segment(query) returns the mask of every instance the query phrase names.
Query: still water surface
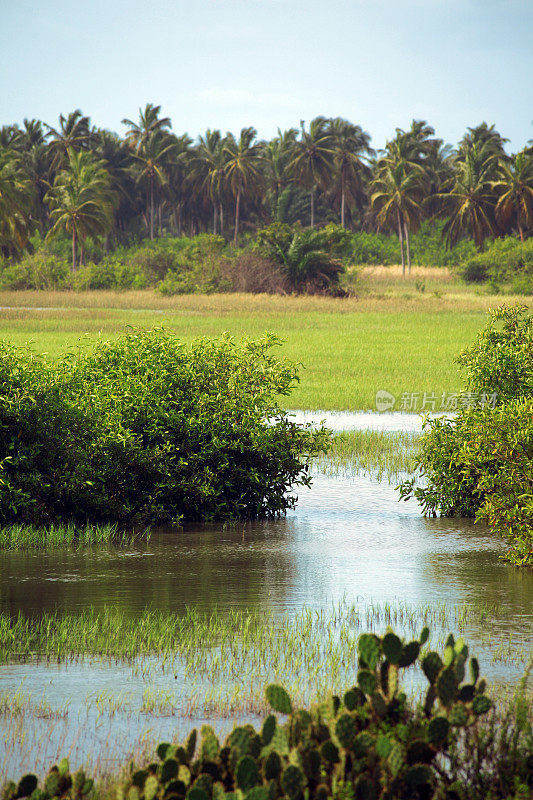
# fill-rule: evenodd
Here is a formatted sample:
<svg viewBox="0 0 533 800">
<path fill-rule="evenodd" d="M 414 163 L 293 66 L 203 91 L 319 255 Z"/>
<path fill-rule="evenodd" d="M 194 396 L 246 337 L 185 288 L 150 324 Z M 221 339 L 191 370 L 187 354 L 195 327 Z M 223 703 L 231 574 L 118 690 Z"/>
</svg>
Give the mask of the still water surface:
<svg viewBox="0 0 533 800">
<path fill-rule="evenodd" d="M 344 598 L 348 603 L 401 600 L 413 604 L 483 600 L 501 604 L 502 611 L 511 612 L 516 624 L 533 612 L 533 575 L 512 568 L 500 559 L 504 546 L 483 527 L 468 520 L 423 519 L 415 502 L 399 502 L 394 486 L 362 476 L 332 476 L 317 474 L 311 489 L 300 489 L 297 507 L 283 519 L 222 526 L 189 526 L 181 531 L 155 531 L 148 542 L 142 540 L 123 549 L 110 546 L 95 549 L 12 552 L 0 553 L 0 610 L 36 614 L 43 610 L 72 611 L 111 604 L 135 613 L 146 606 L 179 612 L 191 605 L 203 610 L 238 608 L 243 609 L 274 608 L 282 612 L 303 607 L 330 605 Z"/>
<path fill-rule="evenodd" d="M 489 643 L 483 622 L 473 619 L 463 634 L 483 659 L 484 671 L 494 682 L 515 681 L 524 667 L 524 656 L 513 663 L 513 654 L 529 651 L 533 637 L 533 572 L 515 570 L 500 559 L 504 546 L 483 527 L 467 520 L 423 519 L 416 502 L 400 502 L 395 487 L 366 476 L 316 474 L 311 489 L 300 489 L 297 507 L 282 519 L 227 526 L 189 526 L 180 531 L 155 531 L 148 541 L 142 539 L 124 549 L 111 546 L 90 549 L 0 553 L 0 611 L 36 615 L 43 610 L 74 611 L 111 605 L 135 615 L 146 607 L 181 613 L 188 605 L 200 610 L 270 610 L 275 615 L 296 615 L 304 608 L 329 608 L 340 602 L 364 608 L 376 603 L 403 603 L 412 606 L 487 602 L 494 605 Z M 68 713 L 62 718 L 0 716 L 0 778 L 31 768 L 44 768 L 57 757 L 69 751 L 75 764 L 88 759 L 101 770 L 120 764 L 128 752 L 139 747 L 139 740 L 172 736 L 200 719 L 183 720 L 177 708 L 168 717 L 127 712 L 102 714 L 102 696 L 127 690 L 131 707 L 140 708 L 148 680 L 127 666 L 92 663 L 49 666 L 38 664 L 16 664 L 0 667 L 0 692 L 21 689 L 59 709 L 68 703 Z M 347 418 L 313 413 L 313 420 L 325 419 L 330 428 L 369 427 L 385 430 L 419 430 L 421 418 L 408 415 L 354 415 Z M 148 686 L 153 690 L 183 690 L 186 682 L 181 674 L 172 675 L 151 673 Z M 496 648 L 507 642 L 507 658 L 492 660 Z"/>
</svg>

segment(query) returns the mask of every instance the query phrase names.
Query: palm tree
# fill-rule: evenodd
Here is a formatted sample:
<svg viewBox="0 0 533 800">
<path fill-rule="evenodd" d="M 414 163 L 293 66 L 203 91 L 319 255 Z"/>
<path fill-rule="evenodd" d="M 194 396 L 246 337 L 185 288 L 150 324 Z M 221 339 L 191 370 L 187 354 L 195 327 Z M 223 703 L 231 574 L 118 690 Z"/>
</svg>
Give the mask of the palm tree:
<svg viewBox="0 0 533 800">
<path fill-rule="evenodd" d="M 83 242 L 88 235 L 101 236 L 111 229 L 113 222 L 113 209 L 116 198 L 110 187 L 109 176 L 101 161 L 96 160 L 90 152 L 70 150 L 67 152 L 68 162 L 67 167 L 58 173 L 53 186 L 45 198 L 51 208 L 50 217 L 53 224 L 46 238 L 55 237 L 59 232 L 64 231 L 72 236 L 72 268 L 76 269 L 78 244 L 82 247 L 81 261 L 83 258 Z"/>
<path fill-rule="evenodd" d="M 33 222 L 31 214 L 34 198 L 31 184 L 25 173 L 20 156 L 13 150 L 1 147 L 0 152 L 0 252 L 7 256 L 17 256 L 21 254 L 28 243 L 33 227 Z"/>
<path fill-rule="evenodd" d="M 369 177 L 369 168 L 365 162 L 368 156 L 373 156 L 374 152 L 370 146 L 370 135 L 362 130 L 359 125 L 355 125 L 341 118 L 330 119 L 327 129 L 333 140 L 335 176 L 335 189 L 340 199 L 340 213 L 341 225 L 345 228 L 345 210 L 347 197 L 356 204 L 364 194 L 364 179 Z"/>
<path fill-rule="evenodd" d="M 206 201 L 212 205 L 213 215 L 213 234 L 217 233 L 219 223 L 221 234 L 223 226 L 223 216 L 222 201 L 226 180 L 226 164 L 227 154 L 225 150 L 225 143 L 219 130 L 212 131 L 208 129 L 204 136 L 199 136 L 199 141 L 191 158 L 190 165 L 190 177 L 196 193 Z"/>
<path fill-rule="evenodd" d="M 496 156 L 499 161 L 507 160 L 508 156 L 505 152 L 504 146 L 509 140 L 501 136 L 499 132 L 495 130 L 495 124 L 489 126 L 486 122 L 482 122 L 481 124 L 468 130 L 459 144 L 457 158 L 459 159 L 464 158 L 470 150 L 472 146 L 485 147 L 485 152 Z"/>
<path fill-rule="evenodd" d="M 53 155 L 52 167 L 55 170 L 65 167 L 69 162 L 69 150 L 78 150 L 87 148 L 91 140 L 90 122 L 90 118 L 83 115 L 81 111 L 77 109 L 66 117 L 62 113 L 59 118 L 59 128 L 55 129 L 45 124 L 48 129 L 46 136 L 50 139 L 50 149 Z"/>
<path fill-rule="evenodd" d="M 345 270 L 343 261 L 335 256 L 335 247 L 332 243 L 329 232 L 325 229 L 320 230 L 308 229 L 292 229 L 287 224 L 274 223 L 258 233 L 258 241 L 265 249 L 269 257 L 281 266 L 287 277 L 290 289 L 297 292 L 306 291 L 323 291 L 338 283 L 340 274 Z"/>
<path fill-rule="evenodd" d="M 492 183 L 492 188 L 499 197 L 495 208 L 496 218 L 504 226 L 508 224 L 511 218 L 515 218 L 521 242 L 524 242 L 524 230 L 533 226 L 533 156 L 527 155 L 524 150 L 513 156 L 509 164 L 501 162 L 498 167 L 498 179 Z"/>
<path fill-rule="evenodd" d="M 231 133 L 227 134 L 224 146 L 224 152 L 226 157 L 225 172 L 228 181 L 228 185 L 235 199 L 234 245 L 236 246 L 238 237 L 241 200 L 244 196 L 251 198 L 256 195 L 263 183 L 263 176 L 261 170 L 263 159 L 261 152 L 261 144 L 254 143 L 257 133 L 254 127 L 242 128 L 238 141 Z"/>
<path fill-rule="evenodd" d="M 141 142 L 134 155 L 137 166 L 138 181 L 146 186 L 147 211 L 149 222 L 150 239 L 154 240 L 155 198 L 156 189 L 165 185 L 168 179 L 167 174 L 171 158 L 176 151 L 177 143 L 177 138 L 156 128 L 146 139 Z"/>
<path fill-rule="evenodd" d="M 136 123 L 126 118 L 122 120 L 122 124 L 130 126 L 126 136 L 127 141 L 138 151 L 151 138 L 153 134 L 171 129 L 171 121 L 169 117 L 159 118 L 161 106 L 156 106 L 147 102 L 144 111 L 139 107 L 139 122 Z"/>
<path fill-rule="evenodd" d="M 402 274 L 405 275 L 404 241 L 405 241 L 409 273 L 411 268 L 409 238 L 410 230 L 416 230 L 423 216 L 422 202 L 424 193 L 424 175 L 421 169 L 408 169 L 404 161 L 395 164 L 388 161 L 384 161 L 378 164 L 377 172 L 372 184 L 371 206 L 376 213 L 376 217 L 379 227 L 397 228 L 400 245 L 402 269 Z"/>
<path fill-rule="evenodd" d="M 294 144 L 290 161 L 286 171 L 310 193 L 311 216 L 310 223 L 314 228 L 315 216 L 315 193 L 317 188 L 324 188 L 330 185 L 334 173 L 335 155 L 335 144 L 333 136 L 328 130 L 328 120 L 323 117 L 317 117 L 310 123 L 309 132 L 305 130 L 304 121 L 301 122 L 301 137 Z"/>
<path fill-rule="evenodd" d="M 448 191 L 441 192 L 438 196 L 442 200 L 444 209 L 450 215 L 443 229 L 449 245 L 453 246 L 461 236 L 467 233 L 473 236 L 476 247 L 481 251 L 485 237 L 497 234 L 494 220 L 494 194 L 492 185 L 494 172 L 498 165 L 498 157 L 491 142 L 476 142 L 463 147 L 454 162 L 455 176 L 450 182 Z"/>
<path fill-rule="evenodd" d="M 264 172 L 267 189 L 265 196 L 265 202 L 269 210 L 271 219 L 278 222 L 285 222 L 287 211 L 292 199 L 290 195 L 290 180 L 287 175 L 287 168 L 290 161 L 292 150 L 297 139 L 298 133 L 297 129 L 291 128 L 283 132 L 278 128 L 278 135 L 268 142 L 264 143 L 262 153 L 264 161 Z"/>
</svg>

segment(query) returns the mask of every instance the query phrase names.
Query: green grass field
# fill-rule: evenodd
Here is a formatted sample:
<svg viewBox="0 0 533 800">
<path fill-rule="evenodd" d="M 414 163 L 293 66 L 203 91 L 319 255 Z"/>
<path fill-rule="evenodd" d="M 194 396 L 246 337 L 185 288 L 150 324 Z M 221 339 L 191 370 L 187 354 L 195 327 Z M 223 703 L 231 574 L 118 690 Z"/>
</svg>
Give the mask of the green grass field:
<svg viewBox="0 0 533 800">
<path fill-rule="evenodd" d="M 31 340 L 35 349 L 55 357 L 83 337 L 88 341 L 116 336 L 128 325 L 148 327 L 166 325 L 186 341 L 201 336 L 215 336 L 227 332 L 237 337 L 257 337 L 269 330 L 286 340 L 279 354 L 301 363 L 301 382 L 286 402 L 288 407 L 307 409 L 373 409 L 377 390 L 386 389 L 399 398 L 394 409 L 399 410 L 401 393 L 433 393 L 440 397 L 442 393 L 457 391 L 462 387 L 462 380 L 454 361 L 456 354 L 471 342 L 484 323 L 486 309 L 518 299 L 507 296 L 490 296 L 452 283 L 444 270 L 416 270 L 409 279 L 402 280 L 393 267 L 374 270 L 361 280 L 361 295 L 355 298 L 289 297 L 257 295 L 197 295 L 166 298 L 152 291 L 119 293 L 105 292 L 74 293 L 40 292 L 0 292 L 0 336 L 20 345 Z M 420 282 L 437 289 L 420 291 Z"/>
</svg>

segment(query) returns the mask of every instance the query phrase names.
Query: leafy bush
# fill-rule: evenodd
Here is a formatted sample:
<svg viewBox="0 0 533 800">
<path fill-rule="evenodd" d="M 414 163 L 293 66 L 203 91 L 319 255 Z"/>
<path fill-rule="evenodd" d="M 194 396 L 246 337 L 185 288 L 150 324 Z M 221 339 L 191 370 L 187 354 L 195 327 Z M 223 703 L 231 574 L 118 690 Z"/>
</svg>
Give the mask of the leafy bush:
<svg viewBox="0 0 533 800">
<path fill-rule="evenodd" d="M 530 286 L 533 279 L 533 238 L 522 242 L 511 236 L 495 239 L 483 252 L 476 254 L 465 260 L 458 270 L 465 281 L 470 282 L 482 282 L 490 280 L 496 283 L 506 283 L 518 279 L 524 281 L 526 286 Z"/>
<path fill-rule="evenodd" d="M 100 342 L 93 353 L 68 357 L 51 365 L 28 351 L 1 344 L 0 377 L 0 519 L 4 522 L 58 522 L 71 520 L 172 522 L 257 517 L 280 514 L 294 505 L 295 497 L 286 494 L 291 485 L 309 485 L 308 460 L 327 445 L 325 430 L 313 432 L 290 421 L 278 402 L 279 395 L 287 395 L 297 379 L 294 364 L 273 358 L 269 350 L 280 341 L 271 335 L 237 345 L 229 338 L 197 340 L 187 347 L 165 330 L 133 330 L 112 342 Z"/>
<path fill-rule="evenodd" d="M 411 253 L 412 263 L 419 266 L 438 267 L 455 266 L 477 252 L 473 242 L 469 240 L 461 240 L 451 248 L 447 248 L 442 233 L 444 223 L 440 221 L 432 222 L 424 221 L 418 231 L 410 236 Z M 401 263 L 401 257 L 398 237 L 394 234 L 358 232 L 351 235 L 352 244 L 351 261 L 355 264 L 391 265 Z"/>
<path fill-rule="evenodd" d="M 70 282 L 70 270 L 68 262 L 51 253 L 48 249 L 44 248 L 33 254 L 24 256 L 19 262 L 4 261 L 0 266 L 0 288 L 10 290 L 24 290 L 28 289 L 47 290 L 53 290 L 69 288 Z"/>
<path fill-rule="evenodd" d="M 528 312 L 527 306 L 519 305 L 504 306 L 489 312 L 488 322 L 472 346 L 461 352 L 457 359 L 457 363 L 466 370 L 466 385 L 472 391 L 482 393 L 497 393 L 498 403 L 510 399 L 533 396 L 533 318 Z"/>
<path fill-rule="evenodd" d="M 114 789 L 117 800 L 314 800 L 338 799 L 385 800 L 520 800 L 530 796 L 533 785 L 533 745 L 530 714 L 517 699 L 516 712 L 500 722 L 504 731 L 499 740 L 486 716 L 494 705 L 485 693 L 485 681 L 480 679 L 477 659 L 469 659 L 466 643 L 449 635 L 442 656 L 434 650 L 420 655 L 429 633 L 425 628 L 419 639 L 406 643 L 389 629 L 382 638 L 366 632 L 358 640 L 359 667 L 356 684 L 341 697 L 335 696 L 309 709 L 295 709 L 284 687 L 273 684 L 266 688 L 266 697 L 273 710 L 288 717 L 284 723 L 271 713 L 258 731 L 251 725 L 236 726 L 221 745 L 212 727 L 203 725 L 200 741 L 194 729 L 183 744 L 160 743 L 153 762 L 139 769 L 134 764 Z M 65 760 L 51 770 L 39 788 L 35 775 L 26 775 L 17 783 L 7 783 L 2 800 L 82 797 L 92 788 L 82 771 L 71 777 Z M 399 688 L 399 672 L 418 663 L 428 682 L 423 705 L 414 707 Z"/>
<path fill-rule="evenodd" d="M 518 565 L 533 564 L 533 319 L 522 306 L 501 307 L 490 313 L 489 322 L 472 347 L 461 353 L 457 361 L 467 370 L 467 388 L 482 401 L 482 408 L 462 409 L 455 418 L 426 421 L 416 462 L 426 486 L 416 486 L 416 477 L 404 482 L 399 490 L 404 499 L 416 496 L 425 515 L 463 516 L 486 520 L 493 531 L 507 538 L 510 546 L 505 558 Z M 485 401 L 490 397 L 497 401 L 496 408 Z"/>
</svg>

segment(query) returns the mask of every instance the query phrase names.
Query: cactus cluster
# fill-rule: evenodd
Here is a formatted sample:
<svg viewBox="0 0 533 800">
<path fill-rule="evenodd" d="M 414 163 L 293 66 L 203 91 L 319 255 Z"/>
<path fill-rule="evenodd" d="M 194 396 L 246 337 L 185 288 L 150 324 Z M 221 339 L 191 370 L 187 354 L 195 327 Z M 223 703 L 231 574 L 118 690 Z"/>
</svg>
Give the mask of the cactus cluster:
<svg viewBox="0 0 533 800">
<path fill-rule="evenodd" d="M 82 800 L 90 794 L 93 788 L 93 783 L 92 779 L 87 778 L 83 768 L 71 775 L 68 761 L 66 758 L 51 768 L 40 786 L 37 777 L 33 774 L 24 775 L 17 783 L 10 781 L 3 787 L 2 800 L 18 800 L 18 798 L 30 798 L 30 800 L 52 800 L 56 798 L 60 800 Z"/>
<path fill-rule="evenodd" d="M 430 633 L 424 628 L 419 639 L 405 642 L 389 629 L 382 638 L 374 634 L 363 634 L 358 641 L 358 671 L 356 685 L 347 690 L 343 698 L 336 696 L 310 710 L 296 710 L 284 687 L 273 685 L 266 687 L 266 697 L 273 710 L 286 717 L 282 721 L 272 714 L 265 719 L 259 733 L 250 724 L 235 728 L 221 745 L 210 726 L 203 726 L 198 747 L 193 753 L 191 736 L 185 746 L 162 744 L 158 749 L 159 762 L 132 773 L 130 780 L 121 787 L 117 800 L 209 800 L 324 800 L 344 796 L 357 800 L 446 797 L 436 766 L 460 729 L 474 724 L 491 706 L 475 659 L 469 661 L 471 683 L 464 683 L 468 654 L 466 644 L 449 637 L 442 657 L 432 650 L 421 654 Z M 399 688 L 399 672 L 418 661 L 429 682 L 423 707 L 413 710 Z"/>
<path fill-rule="evenodd" d="M 382 638 L 374 634 L 363 634 L 358 641 L 358 673 L 356 686 L 349 688 L 342 699 L 336 695 L 309 710 L 297 710 L 283 687 L 271 684 L 265 694 L 274 711 L 286 716 L 282 720 L 272 714 L 265 719 L 259 732 L 251 725 L 236 726 L 221 745 L 211 726 L 203 726 L 199 738 L 194 730 L 184 744 L 161 743 L 157 749 L 157 759 L 142 769 L 131 768 L 129 778 L 120 783 L 115 800 L 328 800 L 332 798 L 355 800 L 436 800 L 467 797 L 448 787 L 441 765 L 462 730 L 473 725 L 491 707 L 476 659 L 468 659 L 468 650 L 463 641 L 448 637 L 442 657 L 432 650 L 420 655 L 430 633 L 425 628 L 418 640 L 405 642 L 389 629 Z M 91 787 L 81 772 L 71 778 L 63 764 L 52 769 L 40 790 L 35 776 L 25 776 L 18 785 L 10 784 L 3 800 L 29 796 L 32 800 L 67 796 L 81 799 Z M 419 661 L 429 684 L 422 706 L 414 708 L 399 689 L 399 672 Z M 467 667 L 470 682 L 464 683 Z"/>
</svg>

